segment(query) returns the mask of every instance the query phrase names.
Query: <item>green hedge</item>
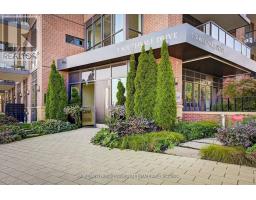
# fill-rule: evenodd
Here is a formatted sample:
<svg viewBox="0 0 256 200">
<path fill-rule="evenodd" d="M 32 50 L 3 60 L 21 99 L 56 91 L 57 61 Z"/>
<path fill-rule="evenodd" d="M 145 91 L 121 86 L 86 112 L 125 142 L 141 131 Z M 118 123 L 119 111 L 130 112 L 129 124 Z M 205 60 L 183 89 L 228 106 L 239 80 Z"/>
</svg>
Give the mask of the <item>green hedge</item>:
<svg viewBox="0 0 256 200">
<path fill-rule="evenodd" d="M 213 137 L 217 132 L 217 128 L 219 128 L 219 126 L 217 123 L 209 121 L 202 121 L 200 122 L 178 122 L 175 126 L 174 131 L 177 132 L 182 133 L 185 137 L 187 140 L 202 139 L 200 138 Z"/>
<path fill-rule="evenodd" d="M 165 131 L 158 132 L 154 132 L 142 134 L 136 134 L 120 137 L 119 138 L 117 134 L 111 132 L 110 133 L 108 129 L 102 129 L 93 137 L 91 141 L 92 143 L 111 148 L 130 149 L 137 151 L 139 150 L 143 151 L 156 152 L 162 152 L 169 148 L 172 148 L 173 146 L 178 144 L 184 141 L 185 139 L 183 135 L 178 133 Z"/>
<path fill-rule="evenodd" d="M 256 167 L 256 159 L 251 155 L 247 154 L 244 148 L 240 147 L 235 147 L 216 145 L 210 145 L 206 147 L 205 147 L 200 150 L 201 158 L 204 159 L 221 162 L 233 164 L 244 165 Z"/>
</svg>

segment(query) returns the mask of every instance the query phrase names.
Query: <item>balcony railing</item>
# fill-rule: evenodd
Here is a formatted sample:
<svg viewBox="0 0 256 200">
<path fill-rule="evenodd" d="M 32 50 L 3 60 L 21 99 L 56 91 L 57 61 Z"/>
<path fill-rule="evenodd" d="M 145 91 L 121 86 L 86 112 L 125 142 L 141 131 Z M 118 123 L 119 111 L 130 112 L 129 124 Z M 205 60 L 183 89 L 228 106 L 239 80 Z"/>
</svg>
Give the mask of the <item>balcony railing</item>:
<svg viewBox="0 0 256 200">
<path fill-rule="evenodd" d="M 251 49 L 246 45 L 233 37 L 233 36 L 218 25 L 215 23 L 211 21 L 210 21 L 198 26 L 197 28 L 206 34 L 212 37 L 220 42 L 224 44 L 228 47 L 233 49 L 245 56 L 249 58 L 251 57 Z"/>
<path fill-rule="evenodd" d="M 213 100 L 209 100 L 193 101 L 184 99 L 183 102 L 183 110 L 186 111 L 201 111 L 230 112 L 256 112 L 256 96 L 252 96 L 254 97 L 247 97 L 227 98 L 219 97 Z"/>
</svg>

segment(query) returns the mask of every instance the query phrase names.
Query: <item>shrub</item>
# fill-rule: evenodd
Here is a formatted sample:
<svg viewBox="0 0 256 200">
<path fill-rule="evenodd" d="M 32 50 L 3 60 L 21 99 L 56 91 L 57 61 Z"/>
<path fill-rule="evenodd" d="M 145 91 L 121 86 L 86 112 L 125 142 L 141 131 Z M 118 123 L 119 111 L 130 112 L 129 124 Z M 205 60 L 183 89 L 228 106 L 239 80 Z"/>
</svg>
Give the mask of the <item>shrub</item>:
<svg viewBox="0 0 256 200">
<path fill-rule="evenodd" d="M 252 145 L 254 146 L 249 147 L 246 149 L 246 153 L 255 153 L 256 151 L 256 144 Z"/>
<path fill-rule="evenodd" d="M 256 160 L 251 157 L 248 156 L 245 151 L 244 148 L 240 147 L 232 147 L 217 145 L 210 145 L 206 147 L 205 147 L 200 150 L 201 156 L 201 158 L 205 159 L 210 160 L 227 163 L 233 164 L 244 165 L 252 166 L 256 166 Z"/>
<path fill-rule="evenodd" d="M 217 123 L 209 121 L 203 121 L 199 122 L 179 122 L 175 125 L 174 130 L 176 132 L 182 133 L 186 138 L 187 140 L 191 140 L 209 137 L 213 137 L 217 132 L 217 128 L 220 126 Z"/>
<path fill-rule="evenodd" d="M 68 122 L 64 122 L 59 120 L 49 119 L 51 120 L 41 121 L 40 121 L 32 123 L 32 127 L 31 129 L 33 133 L 42 135 L 45 134 L 51 134 L 61 132 L 68 131 L 72 130 L 76 128 L 76 126 Z"/>
<path fill-rule="evenodd" d="M 0 126 L 4 125 L 8 125 L 17 124 L 18 122 L 19 121 L 15 118 L 11 116 L 1 115 L 0 116 Z"/>
<path fill-rule="evenodd" d="M 12 135 L 18 135 L 22 138 L 25 138 L 27 134 L 25 133 L 27 133 L 25 129 L 23 128 L 22 127 L 22 126 L 18 124 L 19 125 L 8 125 L 4 127 L 4 131 L 10 132 Z"/>
<path fill-rule="evenodd" d="M 73 87 L 71 91 L 71 94 L 70 105 L 74 106 L 78 105 L 76 106 L 81 106 L 81 99 L 77 89 Z"/>
<path fill-rule="evenodd" d="M 15 138 L 13 134 L 9 131 L 4 131 L 0 133 L 0 144 L 10 143 L 11 142 L 15 141 Z"/>
<path fill-rule="evenodd" d="M 81 119 L 81 110 L 80 106 L 76 105 L 72 105 L 74 106 L 68 106 L 64 108 L 64 111 L 66 115 L 68 115 L 74 119 L 75 124 L 79 127 L 81 127 L 82 124 Z"/>
<path fill-rule="evenodd" d="M 116 105 L 121 105 L 121 106 L 125 104 L 126 97 L 125 96 L 125 87 L 124 87 L 122 82 L 121 81 L 121 80 L 118 81 L 117 90 L 118 90 L 116 95 L 117 101 Z"/>
<path fill-rule="evenodd" d="M 162 152 L 166 150 L 167 148 L 171 148 L 175 145 L 179 144 L 179 143 L 184 141 L 184 136 L 178 133 L 164 131 L 160 132 L 155 132 L 143 134 L 139 134 L 127 135 L 123 137 L 120 137 L 116 134 L 111 132 L 107 129 L 102 129 L 92 138 L 91 142 L 95 144 L 100 144 L 98 145 L 106 146 L 112 148 L 131 149 L 137 151 L 137 150 L 155 152 Z"/>
<path fill-rule="evenodd" d="M 218 133 L 216 135 L 217 139 L 225 145 L 232 146 L 242 146 L 246 148 L 251 146 L 256 143 L 256 122 L 251 122 L 245 125 L 240 125 L 236 127 L 232 128 L 224 128 L 218 129 Z"/>
<path fill-rule="evenodd" d="M 46 98 L 46 118 L 49 119 L 65 120 L 66 116 L 64 112 L 64 109 L 67 105 L 67 97 L 64 80 L 63 78 L 57 70 L 55 64 L 54 60 L 51 66 L 51 72 L 50 74 L 48 88 Z"/>
<path fill-rule="evenodd" d="M 168 46 L 165 40 L 164 40 L 162 45 L 161 52 L 161 60 L 159 66 L 158 64 L 157 79 L 156 100 L 156 102 L 154 112 L 154 118 L 157 125 L 159 126 L 163 129 L 169 129 L 174 126 L 177 116 L 176 98 L 175 89 L 175 81 L 173 73 L 172 64 L 171 66 L 170 59 L 168 50 Z"/>
<path fill-rule="evenodd" d="M 134 100 L 135 86 L 134 82 L 136 75 L 135 58 L 134 54 L 133 53 L 130 57 L 130 67 L 129 72 L 127 78 L 126 87 L 127 91 L 126 104 L 125 103 L 126 109 L 126 114 L 127 118 L 133 117 L 134 115 Z"/>
</svg>

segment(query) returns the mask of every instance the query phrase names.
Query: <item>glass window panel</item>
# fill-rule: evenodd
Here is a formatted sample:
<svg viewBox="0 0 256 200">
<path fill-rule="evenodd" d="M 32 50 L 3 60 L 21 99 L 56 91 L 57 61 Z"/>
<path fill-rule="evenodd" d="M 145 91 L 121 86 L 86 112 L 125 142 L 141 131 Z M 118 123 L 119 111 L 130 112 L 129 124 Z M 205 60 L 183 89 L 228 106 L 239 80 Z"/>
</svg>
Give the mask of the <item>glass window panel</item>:
<svg viewBox="0 0 256 200">
<path fill-rule="evenodd" d="M 225 32 L 223 30 L 219 29 L 219 41 L 223 43 L 224 45 L 225 43 Z"/>
<path fill-rule="evenodd" d="M 249 48 L 247 48 L 247 57 L 250 58 L 251 58 L 251 49 Z"/>
<path fill-rule="evenodd" d="M 246 46 L 244 45 L 242 45 L 242 54 L 246 56 Z"/>
<path fill-rule="evenodd" d="M 127 22 L 128 28 L 135 30 L 139 32 L 141 32 L 141 15 L 133 14 L 128 14 L 127 17 Z"/>
<path fill-rule="evenodd" d="M 112 97 L 112 106 L 116 105 L 117 101 L 117 99 L 116 95 L 118 90 L 117 91 L 117 87 L 119 80 L 122 82 L 124 87 L 126 87 L 126 78 L 121 78 L 117 79 L 112 79 L 112 93 L 111 91 Z M 126 95 L 126 90 L 125 92 L 125 97 Z"/>
<path fill-rule="evenodd" d="M 141 34 L 137 32 L 130 30 L 128 30 L 128 39 L 130 39 L 141 36 Z"/>
<path fill-rule="evenodd" d="M 125 15 L 121 14 L 116 14 L 114 15 L 113 16 L 113 32 L 115 33 L 121 30 L 121 28 L 122 30 L 124 26 L 123 23 L 124 19 L 123 16 Z"/>
<path fill-rule="evenodd" d="M 194 99 L 193 100 L 196 105 L 194 106 L 198 107 L 199 97 L 199 85 L 200 84 L 196 83 L 194 85 Z"/>
<path fill-rule="evenodd" d="M 96 80 L 100 80 L 109 79 L 111 78 L 111 69 L 109 68 L 105 68 L 103 69 L 97 69 L 96 72 Z"/>
<path fill-rule="evenodd" d="M 69 83 L 75 83 L 80 82 L 80 73 L 78 72 L 74 73 L 70 73 L 69 76 Z"/>
<path fill-rule="evenodd" d="M 124 39 L 123 31 L 122 31 L 118 33 L 113 36 L 113 44 L 116 44 L 125 40 Z"/>
<path fill-rule="evenodd" d="M 83 82 L 87 82 L 95 80 L 95 71 L 93 70 L 91 71 L 82 72 L 82 80 Z"/>
<path fill-rule="evenodd" d="M 239 52 L 241 52 L 241 43 L 239 41 L 235 40 L 235 50 Z"/>
<path fill-rule="evenodd" d="M 91 26 L 87 28 L 87 47 L 88 49 L 92 47 L 93 47 L 94 43 L 93 45 L 93 37 L 92 26 Z"/>
<path fill-rule="evenodd" d="M 192 82 L 185 82 L 185 96 L 186 102 L 192 102 Z"/>
<path fill-rule="evenodd" d="M 204 32 L 208 35 L 210 35 L 210 23 L 206 24 L 205 23 L 205 28 Z"/>
<path fill-rule="evenodd" d="M 111 35 L 111 15 L 107 14 L 109 15 L 104 15 L 103 19 L 104 27 L 103 35 L 104 39 L 105 39 Z"/>
<path fill-rule="evenodd" d="M 227 46 L 233 49 L 234 47 L 234 40 L 232 36 L 228 34 L 226 34 L 226 46 Z"/>
<path fill-rule="evenodd" d="M 100 41 L 101 43 L 101 20 L 99 20 L 95 22 L 95 44 L 99 43 Z"/>
<path fill-rule="evenodd" d="M 127 77 L 127 65 L 122 65 L 120 66 L 113 66 L 112 69 L 112 78 L 114 78 Z"/>
<path fill-rule="evenodd" d="M 212 24 L 211 25 L 211 29 L 212 27 L 211 32 L 211 36 L 216 39 L 218 40 L 218 27 L 216 25 Z"/>
<path fill-rule="evenodd" d="M 109 38 L 103 41 L 103 46 L 106 46 L 111 45 L 111 37 L 109 37 Z"/>
</svg>

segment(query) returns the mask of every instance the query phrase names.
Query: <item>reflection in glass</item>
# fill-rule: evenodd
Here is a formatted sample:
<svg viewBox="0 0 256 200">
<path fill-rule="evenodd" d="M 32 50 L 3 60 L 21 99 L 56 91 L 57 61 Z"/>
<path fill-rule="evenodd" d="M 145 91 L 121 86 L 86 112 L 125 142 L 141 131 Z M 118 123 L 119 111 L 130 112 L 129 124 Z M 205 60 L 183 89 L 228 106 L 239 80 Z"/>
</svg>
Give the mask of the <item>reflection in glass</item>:
<svg viewBox="0 0 256 200">
<path fill-rule="evenodd" d="M 113 36 L 113 43 L 116 44 L 120 42 L 124 41 L 124 36 L 123 31 L 122 31 L 118 33 Z"/>
<path fill-rule="evenodd" d="M 123 26 L 124 16 L 123 14 L 116 14 L 114 15 L 113 16 L 113 32 L 115 33 L 121 30 L 122 28 L 123 30 L 124 24 Z"/>
<path fill-rule="evenodd" d="M 87 72 L 82 72 L 82 80 L 83 82 L 87 82 L 95 80 L 95 72 L 93 71 L 85 71 Z"/>
<path fill-rule="evenodd" d="M 112 69 L 112 78 L 116 78 L 125 77 L 127 76 L 127 65 L 123 65 L 119 66 L 113 66 Z"/>
<path fill-rule="evenodd" d="M 212 31 L 211 29 L 212 32 L 211 33 L 212 37 L 218 40 L 218 27 L 216 25 L 212 24 L 211 25 Z"/>
<path fill-rule="evenodd" d="M 225 44 L 225 32 L 223 30 L 219 29 L 219 41 L 224 44 Z"/>
<path fill-rule="evenodd" d="M 235 50 L 239 52 L 241 52 L 241 43 L 239 41 L 235 40 Z"/>
<path fill-rule="evenodd" d="M 97 43 L 101 42 L 101 20 L 98 20 L 95 24 L 95 44 L 99 44 Z"/>
<path fill-rule="evenodd" d="M 104 15 L 103 18 L 103 23 L 104 25 L 103 30 L 104 28 L 103 33 L 103 39 L 105 39 L 111 35 L 111 15 L 107 14 L 109 15 Z"/>
<path fill-rule="evenodd" d="M 104 69 L 97 69 L 96 72 L 96 80 L 101 80 L 110 79 L 111 77 L 111 69 L 110 68 L 106 68 Z"/>
<path fill-rule="evenodd" d="M 231 48 L 234 48 L 234 39 L 232 38 L 233 37 L 228 34 L 226 34 L 226 45 Z"/>
<path fill-rule="evenodd" d="M 89 48 L 93 47 L 94 43 L 93 45 L 93 37 L 92 26 L 91 26 L 87 28 L 87 48 Z"/>
<path fill-rule="evenodd" d="M 126 78 L 121 78 L 117 79 L 112 79 L 112 92 L 111 90 L 112 98 L 112 106 L 116 105 L 117 101 L 117 99 L 116 95 L 118 90 L 117 91 L 117 87 L 119 80 L 122 82 L 124 87 L 126 87 Z M 126 92 L 125 90 L 125 94 L 126 96 Z"/>
<path fill-rule="evenodd" d="M 246 46 L 244 45 L 242 45 L 242 54 L 246 56 Z"/>
<path fill-rule="evenodd" d="M 111 45 L 111 37 L 108 38 L 103 41 L 103 46 L 106 46 Z"/>
</svg>

